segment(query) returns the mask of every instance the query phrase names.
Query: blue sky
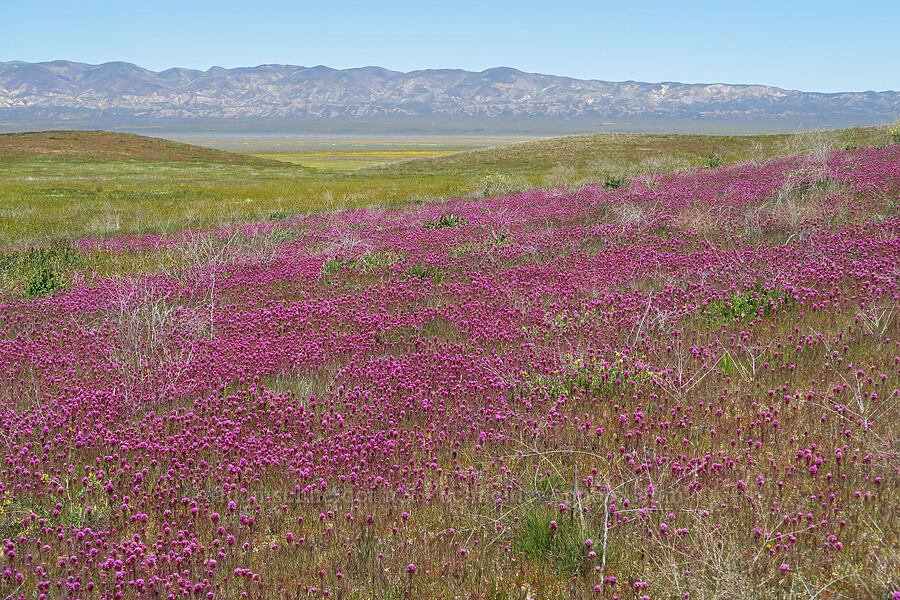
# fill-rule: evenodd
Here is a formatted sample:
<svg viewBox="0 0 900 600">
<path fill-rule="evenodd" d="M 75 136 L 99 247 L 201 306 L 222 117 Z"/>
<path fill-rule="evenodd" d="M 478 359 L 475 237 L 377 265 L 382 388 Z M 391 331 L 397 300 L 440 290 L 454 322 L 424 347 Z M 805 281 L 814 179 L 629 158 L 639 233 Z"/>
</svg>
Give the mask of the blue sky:
<svg viewBox="0 0 900 600">
<path fill-rule="evenodd" d="M 95 63 L 122 59 L 155 70 L 176 66 L 205 69 L 214 65 L 229 67 L 276 63 L 346 67 L 377 65 L 404 71 L 426 68 L 457 68 L 480 70 L 495 66 L 509 66 L 528 71 L 606 80 L 758 83 L 811 91 L 900 90 L 900 0 L 847 2 L 792 0 L 769 1 L 663 2 L 633 0 L 626 2 L 476 2 L 464 0 L 433 2 L 372 2 L 260 0 L 249 2 L 215 1 L 98 1 L 0 0 L 0 60 L 38 61 L 64 59 Z"/>
</svg>

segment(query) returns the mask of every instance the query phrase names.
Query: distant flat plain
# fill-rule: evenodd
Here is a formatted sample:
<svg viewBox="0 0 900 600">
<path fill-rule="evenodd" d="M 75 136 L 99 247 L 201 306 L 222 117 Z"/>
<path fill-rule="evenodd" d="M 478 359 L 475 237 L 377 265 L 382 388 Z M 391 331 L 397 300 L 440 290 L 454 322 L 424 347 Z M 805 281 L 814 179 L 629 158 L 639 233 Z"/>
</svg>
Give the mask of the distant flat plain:
<svg viewBox="0 0 900 600">
<path fill-rule="evenodd" d="M 235 133 L 188 133 L 173 131 L 155 133 L 161 137 L 196 145 L 283 161 L 319 169 L 351 170 L 413 159 L 430 158 L 467 150 L 499 146 L 538 139 L 542 136 L 430 134 L 364 135 L 321 134 Z"/>
</svg>

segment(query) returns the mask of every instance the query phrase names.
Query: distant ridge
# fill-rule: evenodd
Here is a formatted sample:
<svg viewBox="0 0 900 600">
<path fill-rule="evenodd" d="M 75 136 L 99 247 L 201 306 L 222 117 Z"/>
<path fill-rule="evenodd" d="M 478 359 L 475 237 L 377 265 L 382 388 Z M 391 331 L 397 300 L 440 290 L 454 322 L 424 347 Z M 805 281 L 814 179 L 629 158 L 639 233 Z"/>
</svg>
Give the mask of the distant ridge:
<svg viewBox="0 0 900 600">
<path fill-rule="evenodd" d="M 877 124 L 895 120 L 900 112 L 900 91 L 823 93 L 795 91 L 760 85 L 612 82 L 527 73 L 503 66 L 479 72 L 450 69 L 421 70 L 404 73 L 373 66 L 340 70 L 322 66 L 267 65 L 228 69 L 216 66 L 204 71 L 174 67 L 157 73 L 126 62 L 112 62 L 96 65 L 60 60 L 44 63 L 0 62 L 0 124 L 9 129 L 25 123 L 68 123 L 101 125 L 112 122 L 152 125 L 167 122 L 205 123 L 316 122 L 368 122 L 429 123 L 435 127 L 454 122 L 490 127 L 491 123 L 569 123 L 613 127 L 674 123 L 755 123 L 770 130 L 803 127 L 841 127 Z"/>
</svg>

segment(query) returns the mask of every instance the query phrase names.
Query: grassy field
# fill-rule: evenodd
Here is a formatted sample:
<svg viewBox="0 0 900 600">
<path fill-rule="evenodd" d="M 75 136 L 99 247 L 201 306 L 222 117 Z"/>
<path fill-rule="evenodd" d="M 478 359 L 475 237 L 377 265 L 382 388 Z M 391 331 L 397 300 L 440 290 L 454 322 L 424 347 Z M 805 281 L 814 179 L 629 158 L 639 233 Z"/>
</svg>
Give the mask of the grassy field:
<svg viewBox="0 0 900 600">
<path fill-rule="evenodd" d="M 543 139 L 485 149 L 462 151 L 444 156 L 395 162 L 362 169 L 347 169 L 348 164 L 373 162 L 374 155 L 361 156 L 350 150 L 320 158 L 331 168 L 315 168 L 144 137 L 100 132 L 60 132 L 0 135 L 0 246 L 47 244 L 52 240 L 137 233 L 161 233 L 257 220 L 282 220 L 309 211 L 397 205 L 437 198 L 462 196 L 481 197 L 513 192 L 532 187 L 586 184 L 621 175 L 674 170 L 705 164 L 713 153 L 728 162 L 807 152 L 817 148 L 878 145 L 888 141 L 887 128 L 862 128 L 817 134 L 750 136 L 685 136 L 605 134 Z"/>
<path fill-rule="evenodd" d="M 519 173 L 528 178 L 557 174 L 564 170 L 577 180 L 604 177 L 610 174 L 667 171 L 704 164 L 711 154 L 717 154 L 725 163 L 807 152 L 824 147 L 839 149 L 881 144 L 888 140 L 887 128 L 857 128 L 817 133 L 741 136 L 631 134 L 591 134 L 542 139 L 484 149 L 475 149 L 436 159 L 411 161 L 401 165 L 390 165 L 384 168 L 393 172 L 445 172 L 478 174 L 486 172 Z"/>
<path fill-rule="evenodd" d="M 221 136 L 185 137 L 183 141 L 228 151 L 252 155 L 257 157 L 288 162 L 318 169 L 335 170 L 353 170 L 403 161 L 443 156 L 462 151 L 500 146 L 512 143 L 527 141 L 535 138 L 515 136 L 461 135 L 426 136 L 412 135 L 386 137 L 334 135 L 280 136 L 271 135 L 247 136 Z"/>
<path fill-rule="evenodd" d="M 381 149 L 348 151 L 342 150 L 331 150 L 294 152 L 274 152 L 254 154 L 254 156 L 294 163 L 314 168 L 325 169 L 351 170 L 404 160 L 441 156 L 453 152 L 453 150 L 433 150 L 407 149 Z"/>
</svg>

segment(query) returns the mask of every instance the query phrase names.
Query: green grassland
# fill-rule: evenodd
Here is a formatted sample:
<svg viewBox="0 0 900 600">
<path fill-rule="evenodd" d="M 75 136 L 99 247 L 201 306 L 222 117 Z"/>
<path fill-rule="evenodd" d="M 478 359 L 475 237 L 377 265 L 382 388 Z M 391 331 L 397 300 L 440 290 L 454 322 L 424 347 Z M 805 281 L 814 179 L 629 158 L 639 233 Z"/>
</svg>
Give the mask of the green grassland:
<svg viewBox="0 0 900 600">
<path fill-rule="evenodd" d="M 538 186 L 580 185 L 620 175 L 673 170 L 705 164 L 712 153 L 729 162 L 821 149 L 884 144 L 890 138 L 887 127 L 843 130 L 824 133 L 752 136 L 597 134 L 541 139 L 422 158 L 420 152 L 449 152 L 437 139 L 430 149 L 411 147 L 372 151 L 391 154 L 360 162 L 371 166 L 353 169 L 352 148 L 344 151 L 349 157 L 340 165 L 341 149 L 332 149 L 325 169 L 270 159 L 280 153 L 255 149 L 266 158 L 212 150 L 165 140 L 102 132 L 50 132 L 41 139 L 33 134 L 0 135 L 0 246 L 48 245 L 52 240 L 137 233 L 158 233 L 256 220 L 281 220 L 309 211 L 397 205 L 443 197 L 503 194 Z"/>
<path fill-rule="evenodd" d="M 352 170 L 403 160 L 441 156 L 454 151 L 451 150 L 385 149 L 348 151 L 341 149 L 335 150 L 308 151 L 300 152 L 271 152 L 254 154 L 254 156 L 288 162 L 319 169 Z"/>
<path fill-rule="evenodd" d="M 256 136 L 250 135 L 238 137 L 209 135 L 198 137 L 186 136 L 183 141 L 262 158 L 278 160 L 320 169 L 333 170 L 352 170 L 406 160 L 437 157 L 466 150 L 494 147 L 534 139 L 534 137 L 509 136 L 467 135 L 451 134 L 436 136 L 410 134 L 383 137 L 336 135 L 331 136 L 313 135 Z"/>
</svg>

